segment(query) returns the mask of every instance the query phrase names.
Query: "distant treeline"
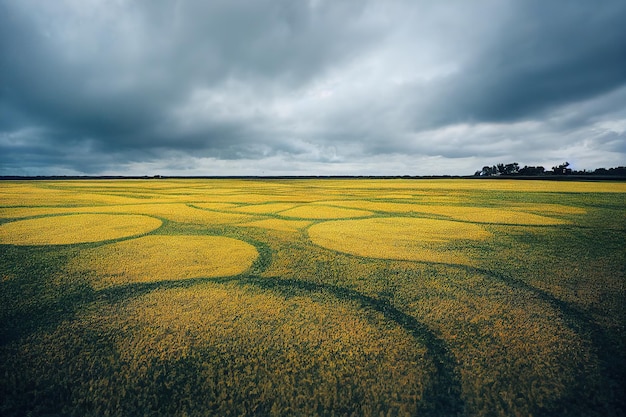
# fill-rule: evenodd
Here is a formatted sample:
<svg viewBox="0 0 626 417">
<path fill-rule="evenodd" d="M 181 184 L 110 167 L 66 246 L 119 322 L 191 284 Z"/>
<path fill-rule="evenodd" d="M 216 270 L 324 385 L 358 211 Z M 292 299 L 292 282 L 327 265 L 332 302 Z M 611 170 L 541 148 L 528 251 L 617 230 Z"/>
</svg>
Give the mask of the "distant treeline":
<svg viewBox="0 0 626 417">
<path fill-rule="evenodd" d="M 499 164 L 485 167 L 471 175 L 343 175 L 265 176 L 267 175 L 253 176 L 167 176 L 162 175 L 126 176 L 89 176 L 85 175 L 65 176 L 0 176 L 0 181 L 18 181 L 33 180 L 38 181 L 61 180 L 142 180 L 165 179 L 191 179 L 200 180 L 204 179 L 211 180 L 216 179 L 259 180 L 288 180 L 315 179 L 320 180 L 357 179 L 450 179 L 497 178 L 501 177 L 526 179 L 535 177 L 544 179 L 565 180 L 574 180 L 586 177 L 593 177 L 598 180 L 616 180 L 626 180 L 626 167 L 604 168 L 599 168 L 592 171 L 578 171 L 570 169 L 567 162 L 556 167 L 552 167 L 552 170 L 547 170 L 542 166 L 525 166 L 520 168 L 518 162 L 507 164 Z"/>
<path fill-rule="evenodd" d="M 626 167 L 622 166 L 613 168 L 598 168 L 592 171 L 582 170 L 584 171 L 577 171 L 569 168 L 570 164 L 566 162 L 557 166 L 552 167 L 552 170 L 547 170 L 542 166 L 525 166 L 521 168 L 517 162 L 505 164 L 501 163 L 491 166 L 484 166 L 481 170 L 475 171 L 474 176 L 488 177 L 497 176 L 550 176 L 555 175 L 559 176 L 566 175 L 589 176 L 613 176 L 626 177 Z"/>
</svg>

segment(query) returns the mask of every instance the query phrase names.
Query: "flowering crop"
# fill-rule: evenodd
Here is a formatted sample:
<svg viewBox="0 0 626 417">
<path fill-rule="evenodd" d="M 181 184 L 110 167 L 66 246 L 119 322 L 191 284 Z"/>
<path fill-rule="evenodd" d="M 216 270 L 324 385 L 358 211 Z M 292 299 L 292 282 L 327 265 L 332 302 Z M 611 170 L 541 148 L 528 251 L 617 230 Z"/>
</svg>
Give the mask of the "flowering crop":
<svg viewBox="0 0 626 417">
<path fill-rule="evenodd" d="M 68 244 L 103 241 L 147 233 L 161 226 L 161 221 L 152 217 L 137 215 L 80 214 L 72 215 L 46 217 L 15 221 L 0 225 L 0 244 L 33 245 Z"/>
<path fill-rule="evenodd" d="M 341 218 L 364 217 L 372 215 L 373 213 L 367 211 L 350 209 L 320 205 L 312 205 L 301 206 L 291 209 L 279 212 L 279 215 L 284 217 L 308 219 L 334 219 Z"/>
<path fill-rule="evenodd" d="M 561 181 L 354 179 L 295 180 L 239 179 L 205 180 L 169 179 L 157 180 L 6 181 L 0 186 L 0 415 L 364 415 L 454 415 L 475 417 L 521 415 L 623 415 L 626 363 L 623 331 L 626 314 L 626 209 L 626 183 Z"/>
<path fill-rule="evenodd" d="M 263 214 L 270 213 L 275 213 L 293 208 L 297 204 L 291 203 L 269 203 L 265 204 L 258 204 L 241 206 L 234 209 L 236 211 L 254 214 L 255 213 L 259 213 Z"/>
<path fill-rule="evenodd" d="M 357 200 L 345 201 L 339 201 L 325 202 L 334 206 L 356 208 L 389 213 L 417 213 L 437 215 L 470 222 L 483 223 L 532 225 L 551 225 L 568 223 L 562 219 L 524 212 L 523 210 L 539 212 L 547 214 L 582 214 L 585 210 L 556 205 L 541 205 L 535 208 L 530 205 L 498 208 L 488 207 L 481 207 L 462 205 L 448 205 L 413 203 L 399 203 L 379 201 L 361 201 Z"/>
<path fill-rule="evenodd" d="M 241 226 L 249 226 L 262 228 L 269 229 L 287 231 L 297 231 L 303 229 L 312 223 L 306 220 L 298 220 L 276 219 L 272 218 L 270 219 L 266 219 L 249 222 L 241 224 Z"/>
<path fill-rule="evenodd" d="M 135 282 L 143 282 L 184 279 L 202 277 L 230 276 L 240 274 L 249 268 L 258 255 L 254 246 L 239 240 L 218 236 L 165 236 L 153 235 L 106 245 L 84 251 L 72 267 L 98 271 L 99 285 L 125 284 Z"/>
<path fill-rule="evenodd" d="M 459 250 L 446 248 L 446 243 L 458 240 L 464 241 L 481 240 L 488 238 L 491 234 L 478 225 L 457 222 L 419 218 L 410 218 L 392 217 L 355 220 L 346 220 L 320 223 L 312 226 L 308 229 L 308 233 L 313 242 L 324 247 L 360 256 L 388 259 L 399 259 L 457 264 L 470 264 L 470 259 Z"/>
</svg>

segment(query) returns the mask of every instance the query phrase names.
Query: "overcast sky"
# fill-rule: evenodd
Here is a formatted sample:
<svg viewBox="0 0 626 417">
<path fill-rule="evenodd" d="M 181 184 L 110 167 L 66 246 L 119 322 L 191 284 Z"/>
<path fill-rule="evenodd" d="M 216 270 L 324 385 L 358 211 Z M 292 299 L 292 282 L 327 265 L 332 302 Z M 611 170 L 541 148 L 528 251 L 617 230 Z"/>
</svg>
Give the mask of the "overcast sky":
<svg viewBox="0 0 626 417">
<path fill-rule="evenodd" d="M 404 1 L 280 0 L 221 1 L 183 0 L 0 0 L 0 175 L 369 175 L 404 175 L 471 174 L 485 165 L 516 161 L 523 165 L 544 165 L 547 169 L 566 160 L 579 170 L 626 165 L 626 0 L 408 0 Z"/>
</svg>

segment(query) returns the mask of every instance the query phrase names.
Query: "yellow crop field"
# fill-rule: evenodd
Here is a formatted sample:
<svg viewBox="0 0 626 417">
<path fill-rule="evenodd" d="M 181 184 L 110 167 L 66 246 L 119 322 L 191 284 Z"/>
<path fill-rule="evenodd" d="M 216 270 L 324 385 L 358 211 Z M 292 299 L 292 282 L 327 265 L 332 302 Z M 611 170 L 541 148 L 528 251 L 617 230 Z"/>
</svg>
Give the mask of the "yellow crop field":
<svg viewBox="0 0 626 417">
<path fill-rule="evenodd" d="M 74 264 L 69 266 L 70 269 L 89 271 L 98 271 L 99 285 L 127 284 L 134 282 L 146 282 L 179 279 L 238 275 L 247 270 L 258 256 L 257 250 L 251 244 L 235 239 L 218 236 L 166 236 L 152 235 L 102 246 L 84 251 Z"/>
<path fill-rule="evenodd" d="M 527 206 L 519 206 L 508 208 L 474 207 L 459 205 L 452 206 L 436 204 L 439 200 L 428 199 L 429 204 L 422 204 L 418 202 L 412 204 L 375 201 L 331 201 L 326 204 L 341 207 L 357 207 L 366 208 L 373 211 L 392 213 L 419 213 L 439 215 L 465 221 L 479 223 L 516 224 L 541 225 L 566 223 L 566 221 L 558 218 L 543 216 L 523 211 L 539 212 L 549 214 L 577 214 L 584 213 L 583 209 L 565 207 L 560 205 L 543 205 L 535 207 Z"/>
<path fill-rule="evenodd" d="M 236 211 L 248 213 L 260 213 L 264 214 L 271 213 L 275 213 L 293 208 L 296 204 L 286 203 L 269 203 L 267 204 L 258 204 L 242 206 L 237 208 Z"/>
<path fill-rule="evenodd" d="M 469 264 L 472 260 L 462 250 L 446 248 L 445 243 L 461 241 L 482 240 L 487 239 L 491 234 L 476 224 L 419 218 L 386 217 L 369 219 L 336 221 L 320 223 L 313 226 L 308 229 L 309 236 L 314 243 L 324 247 L 359 256 L 387 259 L 397 259 L 456 264 Z"/>
<path fill-rule="evenodd" d="M 341 218 L 364 217 L 370 216 L 373 213 L 362 210 L 357 210 L 311 204 L 306 206 L 299 206 L 288 210 L 282 211 L 278 214 L 285 217 L 308 219 L 334 219 Z"/>
<path fill-rule="evenodd" d="M 297 231 L 303 229 L 311 224 L 311 221 L 303 220 L 272 219 L 267 219 L 259 220 L 242 224 L 242 226 L 249 226 L 270 229 L 288 231 Z"/>
<path fill-rule="evenodd" d="M 138 214 L 157 217 L 178 222 L 203 225 L 235 223 L 255 219 L 253 217 L 242 214 L 213 210 L 205 210 L 201 208 L 194 208 L 189 205 L 180 203 L 173 203 L 151 204 L 126 204 L 122 205 L 74 207 L 20 208 L 10 208 L 0 209 L 0 217 L 7 218 L 15 218 L 44 215 L 79 213 L 108 213 L 131 214 Z"/>
<path fill-rule="evenodd" d="M 55 245 L 103 241 L 141 234 L 149 232 L 161 226 L 161 221 L 152 217 L 136 215 L 79 214 L 77 215 L 45 217 L 11 222 L 0 225 L 0 244 L 31 245 Z"/>
<path fill-rule="evenodd" d="M 415 206 L 418 212 L 445 216 L 460 220 L 476 223 L 513 224 L 528 225 L 553 225 L 562 224 L 567 222 L 558 218 L 541 216 L 535 214 L 509 210 L 502 208 L 472 207 L 461 206 Z"/>
<path fill-rule="evenodd" d="M 355 179 L 177 179 L 42 181 L 0 181 L 0 415 L 324 416 L 625 416 L 626 340 L 626 182 L 373 179 Z"/>
<path fill-rule="evenodd" d="M 578 207 L 566 206 L 558 204 L 544 204 L 522 203 L 518 203 L 510 208 L 513 210 L 517 210 L 530 212 L 534 212 L 547 215 L 554 214 L 584 214 L 587 212 L 584 208 Z"/>
</svg>

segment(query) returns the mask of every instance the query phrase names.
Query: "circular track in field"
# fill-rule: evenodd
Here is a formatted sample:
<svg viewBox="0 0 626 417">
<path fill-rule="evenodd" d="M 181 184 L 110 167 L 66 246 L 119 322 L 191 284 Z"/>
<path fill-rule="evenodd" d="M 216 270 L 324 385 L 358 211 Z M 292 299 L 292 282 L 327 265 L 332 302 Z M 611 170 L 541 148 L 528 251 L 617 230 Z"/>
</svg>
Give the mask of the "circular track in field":
<svg viewBox="0 0 626 417">
<path fill-rule="evenodd" d="M 331 221 L 315 224 L 308 229 L 310 239 L 317 245 L 341 252 L 364 257 L 444 263 L 471 264 L 470 260 L 462 249 L 456 248 L 457 244 L 486 239 L 491 234 L 477 224 L 421 218 L 395 217 L 392 218 L 377 218 Z"/>
<path fill-rule="evenodd" d="M 365 210 L 319 205 L 308 205 L 304 206 L 300 206 L 285 210 L 278 213 L 280 216 L 289 218 L 308 219 L 320 220 L 321 219 L 339 219 L 359 217 L 367 217 L 373 215 L 373 213 Z"/>
<path fill-rule="evenodd" d="M 83 400 L 99 403 L 103 413 L 133 414 L 136 410 L 132 401 L 113 402 L 111 391 L 124 399 L 122 392 L 137 389 L 132 399 L 160 407 L 155 409 L 165 414 L 183 404 L 201 415 L 269 415 L 269 409 L 282 410 L 279 415 L 344 415 L 348 409 L 351 415 L 418 415 L 420 405 L 435 369 L 427 348 L 413 338 L 409 332 L 391 322 L 381 312 L 371 311 L 365 315 L 357 302 L 326 297 L 316 300 L 298 292 L 285 296 L 234 283 L 223 285 L 208 282 L 185 288 L 157 289 L 139 297 L 130 296 L 125 302 L 107 304 L 98 309 L 82 313 L 68 325 L 24 346 L 30 357 L 48 365 L 35 368 L 31 362 L 23 362 L 42 380 L 53 378 L 55 370 L 62 369 L 72 383 L 71 402 L 79 410 Z M 103 376 L 113 375 L 115 385 L 94 384 L 93 363 L 97 363 Z M 93 349 L 93 334 L 106 336 L 106 342 Z M 166 386 L 168 395 L 154 399 Z"/>
<path fill-rule="evenodd" d="M 143 215 L 86 214 L 76 214 L 72 215 L 54 216 L 14 221 L 0 225 L 0 244 L 29 245 L 56 245 L 95 242 L 117 239 L 147 233 L 161 226 L 162 222 L 158 219 Z"/>
<path fill-rule="evenodd" d="M 132 282 L 149 282 L 207 277 L 235 276 L 249 269 L 259 254 L 255 247 L 241 240 L 219 236 L 207 236 L 181 235 L 169 236 L 151 235 L 86 250 L 76 266 L 80 270 L 88 270 L 96 272 L 104 285 L 126 284 Z"/>
</svg>

